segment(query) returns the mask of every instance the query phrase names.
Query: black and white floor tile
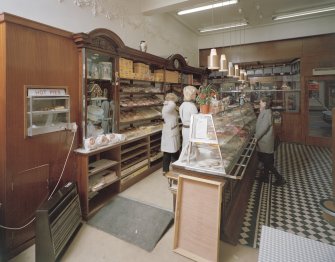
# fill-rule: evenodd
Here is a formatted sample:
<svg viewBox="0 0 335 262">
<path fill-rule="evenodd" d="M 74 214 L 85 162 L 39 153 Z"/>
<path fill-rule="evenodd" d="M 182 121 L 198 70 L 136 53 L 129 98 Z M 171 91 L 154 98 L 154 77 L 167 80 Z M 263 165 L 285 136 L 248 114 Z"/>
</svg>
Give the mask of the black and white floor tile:
<svg viewBox="0 0 335 262">
<path fill-rule="evenodd" d="M 252 190 L 240 235 L 240 244 L 247 245 L 256 248 L 259 244 L 262 224 L 275 228 L 290 232 L 300 236 L 330 244 L 335 246 L 335 227 L 329 224 L 322 216 L 322 212 L 319 207 L 319 200 L 332 196 L 332 154 L 330 149 L 316 146 L 309 146 L 287 143 L 282 143 L 276 153 L 276 166 L 278 170 L 287 180 L 287 184 L 281 187 L 275 187 L 270 184 L 265 184 L 255 180 Z"/>
</svg>

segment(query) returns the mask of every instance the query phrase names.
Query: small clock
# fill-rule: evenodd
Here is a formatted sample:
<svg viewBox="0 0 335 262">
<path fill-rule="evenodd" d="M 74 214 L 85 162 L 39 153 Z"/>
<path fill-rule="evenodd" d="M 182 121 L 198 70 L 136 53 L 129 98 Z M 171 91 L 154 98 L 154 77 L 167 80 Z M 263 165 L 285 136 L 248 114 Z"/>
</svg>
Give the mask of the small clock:
<svg viewBox="0 0 335 262">
<path fill-rule="evenodd" d="M 180 63 L 178 59 L 174 59 L 173 64 L 175 69 L 179 69 L 180 67 Z"/>
</svg>

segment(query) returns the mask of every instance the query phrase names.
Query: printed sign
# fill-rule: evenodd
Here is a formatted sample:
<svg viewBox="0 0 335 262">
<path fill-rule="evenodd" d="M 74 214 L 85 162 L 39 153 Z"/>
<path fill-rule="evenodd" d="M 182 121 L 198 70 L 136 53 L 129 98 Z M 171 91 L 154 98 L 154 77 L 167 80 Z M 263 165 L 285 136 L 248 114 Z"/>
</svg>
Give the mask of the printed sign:
<svg viewBox="0 0 335 262">
<path fill-rule="evenodd" d="M 39 88 L 28 88 L 28 96 L 62 96 L 66 95 L 65 89 L 57 89 Z"/>
</svg>

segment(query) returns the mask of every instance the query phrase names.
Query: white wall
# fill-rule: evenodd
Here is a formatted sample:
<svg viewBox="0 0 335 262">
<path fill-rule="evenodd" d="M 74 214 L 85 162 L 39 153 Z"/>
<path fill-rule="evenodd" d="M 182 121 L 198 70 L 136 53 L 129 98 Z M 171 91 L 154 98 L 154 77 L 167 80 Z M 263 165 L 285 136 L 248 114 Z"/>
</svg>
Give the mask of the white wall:
<svg viewBox="0 0 335 262">
<path fill-rule="evenodd" d="M 180 54 L 188 57 L 189 64 L 193 66 L 198 66 L 198 43 L 197 36 L 192 32 L 183 26 L 172 17 L 167 15 L 143 16 L 140 12 L 141 8 L 140 4 L 140 0 L 125 1 L 121 0 L 110 0 L 108 1 L 96 0 L 99 5 L 94 16 L 94 10 L 92 6 L 77 6 L 75 2 L 79 3 L 84 1 L 76 0 L 0 0 L 0 13 L 5 12 L 26 18 L 75 33 L 84 32 L 88 32 L 97 28 L 105 28 L 110 30 L 117 34 L 127 46 L 137 49 L 141 40 L 146 40 L 148 44 L 148 48 L 147 52 L 158 56 L 167 57 L 172 54 Z"/>
<path fill-rule="evenodd" d="M 40 22 L 75 33 L 82 32 L 88 32 L 97 28 L 106 28 L 116 33 L 123 41 L 127 46 L 138 49 L 138 45 L 141 40 L 146 40 L 148 44 L 148 52 L 163 57 L 178 53 L 187 57 L 191 66 L 198 66 L 198 49 L 245 44 L 259 42 L 308 36 L 331 33 L 335 33 L 335 15 L 330 15 L 307 20 L 302 20 L 291 22 L 279 22 L 274 25 L 258 26 L 241 30 L 237 29 L 223 33 L 198 36 L 192 32 L 176 20 L 170 15 L 159 14 L 152 16 L 142 16 L 141 11 L 143 7 L 140 0 L 96 0 L 99 5 L 95 15 L 93 15 L 93 6 L 81 7 L 77 6 L 74 2 L 94 2 L 87 0 L 0 0 L 0 12 L 6 12 Z"/>
<path fill-rule="evenodd" d="M 240 29 L 236 29 L 220 34 L 211 34 L 203 35 L 198 38 L 198 48 L 203 49 L 215 47 L 229 46 L 252 43 L 261 42 L 284 39 L 296 38 L 308 36 L 326 34 L 331 33 L 335 33 L 335 15 L 330 15 L 328 16 L 324 16 L 312 19 L 297 20 L 293 22 L 279 22 L 274 25 L 270 25 L 258 26 L 250 28 Z"/>
</svg>

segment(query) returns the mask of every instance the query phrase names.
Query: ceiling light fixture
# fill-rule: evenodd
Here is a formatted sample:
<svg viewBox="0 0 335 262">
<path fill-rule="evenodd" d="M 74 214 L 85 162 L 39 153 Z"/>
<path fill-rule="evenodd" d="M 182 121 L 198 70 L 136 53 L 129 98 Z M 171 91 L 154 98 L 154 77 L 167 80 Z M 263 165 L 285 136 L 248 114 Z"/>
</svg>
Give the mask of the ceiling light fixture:
<svg viewBox="0 0 335 262">
<path fill-rule="evenodd" d="M 202 6 L 195 8 L 180 11 L 176 14 L 180 15 L 183 15 L 191 13 L 198 12 L 211 9 L 225 6 L 235 4 L 239 3 L 238 2 L 238 0 L 229 0 L 231 1 L 227 1 L 214 4 L 203 6 Z"/>
<path fill-rule="evenodd" d="M 207 59 L 208 69 L 212 70 L 216 70 L 219 69 L 219 63 L 216 49 L 214 48 L 213 47 L 210 51 L 210 54 Z"/>
<path fill-rule="evenodd" d="M 214 48 L 213 47 L 210 51 L 210 55 L 208 57 L 207 61 L 208 69 L 212 70 L 216 70 L 219 69 L 218 61 L 217 50 Z M 214 25 L 214 12 L 212 8 L 212 21 Z"/>
<path fill-rule="evenodd" d="M 274 20 L 279 20 L 291 18 L 314 14 L 327 12 L 331 11 L 335 11 L 335 6 L 329 6 L 331 7 L 320 8 L 318 9 L 308 10 L 292 13 L 274 15 L 272 18 Z"/>
<path fill-rule="evenodd" d="M 223 30 L 233 28 L 245 26 L 249 25 L 248 24 L 248 22 L 240 22 L 242 23 L 238 23 L 226 25 L 219 25 L 211 27 L 208 27 L 200 29 L 199 30 L 200 33 L 215 31 L 219 30 Z"/>
</svg>

